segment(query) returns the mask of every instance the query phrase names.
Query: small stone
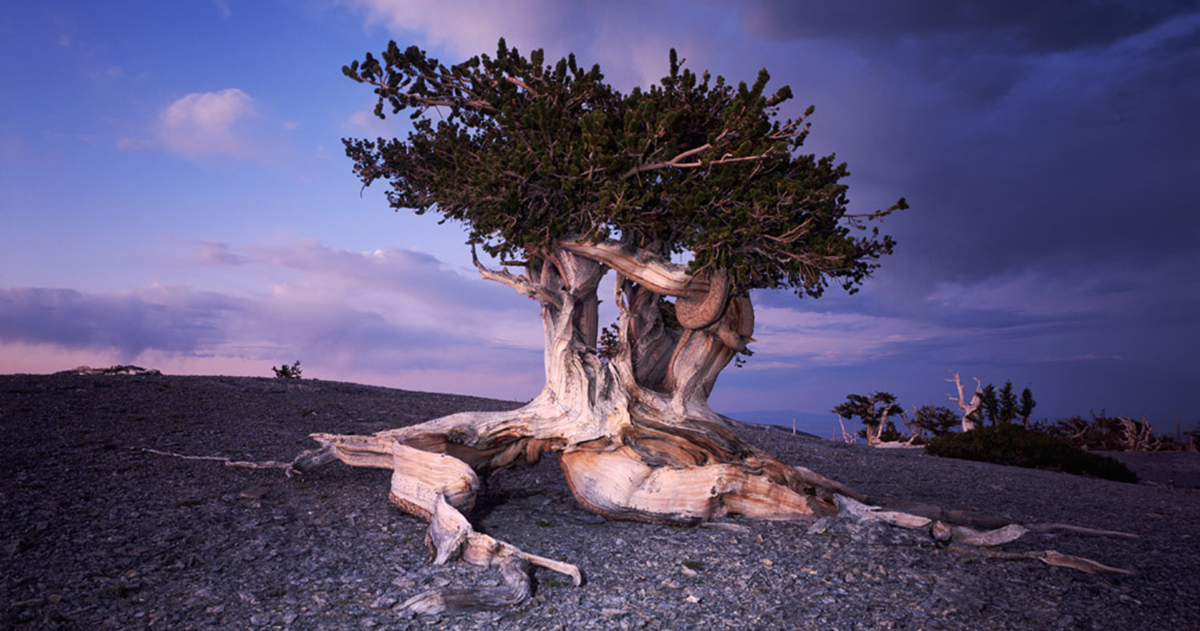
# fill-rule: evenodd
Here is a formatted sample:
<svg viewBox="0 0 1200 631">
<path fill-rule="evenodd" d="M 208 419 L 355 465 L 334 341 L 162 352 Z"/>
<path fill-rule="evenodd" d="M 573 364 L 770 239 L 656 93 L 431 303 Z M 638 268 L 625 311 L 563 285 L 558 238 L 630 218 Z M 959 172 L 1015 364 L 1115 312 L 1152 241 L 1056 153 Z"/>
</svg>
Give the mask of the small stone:
<svg viewBox="0 0 1200 631">
<path fill-rule="evenodd" d="M 395 595 L 388 593 L 384 593 L 376 598 L 370 606 L 375 609 L 389 609 L 395 605 L 398 601 L 398 599 Z"/>
<path fill-rule="evenodd" d="M 241 498 L 258 500 L 262 498 L 268 493 L 269 489 L 266 485 L 254 485 L 243 490 L 238 494 Z"/>
<path fill-rule="evenodd" d="M 807 535 L 814 535 L 823 534 L 828 531 L 830 527 L 833 523 L 834 519 L 830 517 L 823 517 L 819 519 L 808 528 L 806 532 Z"/>
</svg>

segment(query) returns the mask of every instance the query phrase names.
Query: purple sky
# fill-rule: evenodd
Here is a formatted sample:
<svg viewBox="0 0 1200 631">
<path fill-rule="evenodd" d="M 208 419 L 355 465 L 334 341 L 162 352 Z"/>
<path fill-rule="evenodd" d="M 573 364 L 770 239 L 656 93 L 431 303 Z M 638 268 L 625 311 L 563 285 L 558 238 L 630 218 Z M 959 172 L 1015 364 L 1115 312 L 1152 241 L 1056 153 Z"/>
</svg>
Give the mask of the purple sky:
<svg viewBox="0 0 1200 631">
<path fill-rule="evenodd" d="M 380 189 L 361 190 L 341 152 L 340 137 L 403 134 L 403 122 L 374 120 L 371 93 L 341 76 L 340 66 L 396 42 L 418 44 L 449 63 L 494 49 L 500 35 L 524 52 L 543 46 L 551 60 L 572 51 L 624 90 L 656 81 L 667 69 L 667 49 L 676 47 L 692 69 L 750 81 L 762 66 L 797 93 L 788 116 L 816 105 L 810 148 L 849 162 L 851 209 L 869 212 L 905 195 L 913 208 L 887 221 L 899 249 L 859 294 L 800 300 L 789 294 L 757 293 L 756 353 L 744 367 L 725 371 L 712 398 L 717 410 L 825 413 L 852 392 L 891 390 L 905 406 L 947 402 L 949 372 L 1034 390 L 1039 419 L 1101 411 L 1150 418 L 1161 430 L 1200 423 L 1192 398 L 1200 386 L 1200 1 L 935 1 L 931 0 L 572 2 L 555 1 L 213 0 L 100 2 L 6 2 L 0 14 L 0 373 L 57 371 L 81 364 L 133 363 L 175 374 L 271 375 L 270 366 L 301 360 L 306 377 L 519 399 L 534 396 L 541 384 L 541 335 L 536 304 L 475 274 L 459 227 L 387 209 Z"/>
</svg>

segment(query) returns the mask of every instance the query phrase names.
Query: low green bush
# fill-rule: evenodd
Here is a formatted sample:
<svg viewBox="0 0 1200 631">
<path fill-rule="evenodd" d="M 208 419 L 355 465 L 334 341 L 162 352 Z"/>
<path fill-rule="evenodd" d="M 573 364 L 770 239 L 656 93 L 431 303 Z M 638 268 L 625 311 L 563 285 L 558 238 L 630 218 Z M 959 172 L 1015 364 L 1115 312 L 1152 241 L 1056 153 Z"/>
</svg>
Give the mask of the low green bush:
<svg viewBox="0 0 1200 631">
<path fill-rule="evenodd" d="M 1046 469 L 1093 476 L 1114 481 L 1137 483 L 1139 477 L 1122 463 L 1110 457 L 1086 452 L 1049 435 L 1015 425 L 980 427 L 968 432 L 946 434 L 932 439 L 926 446 L 927 453 L 939 456 L 1030 468 Z"/>
</svg>

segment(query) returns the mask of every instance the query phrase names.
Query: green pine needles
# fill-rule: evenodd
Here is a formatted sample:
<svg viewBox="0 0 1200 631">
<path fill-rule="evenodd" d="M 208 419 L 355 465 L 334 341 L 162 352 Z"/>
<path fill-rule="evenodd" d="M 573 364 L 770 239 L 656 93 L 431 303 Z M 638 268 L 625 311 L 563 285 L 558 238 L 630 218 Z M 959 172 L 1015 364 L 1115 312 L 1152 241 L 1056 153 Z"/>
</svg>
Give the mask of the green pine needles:
<svg viewBox="0 0 1200 631">
<path fill-rule="evenodd" d="M 505 261 L 544 257 L 560 242 L 617 240 L 630 249 L 661 257 L 688 251 L 691 274 L 725 269 L 736 293 L 755 288 L 792 288 L 800 295 L 819 296 L 831 281 L 851 291 L 875 268 L 878 257 L 891 253 L 895 242 L 864 223 L 907 207 L 903 198 L 889 209 L 860 215 L 847 213 L 846 164 L 802 152 L 812 107 L 795 119 L 780 119 L 780 107 L 793 97 L 787 85 L 768 94 L 769 75 L 764 69 L 750 85 L 691 73 L 671 50 L 668 75 L 657 85 L 623 94 L 607 84 L 598 66 L 581 67 L 573 55 L 547 65 L 540 49 L 525 57 L 501 40 L 495 56 L 482 55 L 449 67 L 414 46 L 402 51 L 393 41 L 379 59 L 371 55 L 342 69 L 349 78 L 374 87 L 379 118 L 410 110 L 414 128 L 405 139 L 348 139 L 343 142 L 364 185 L 383 179 L 390 183 L 389 200 L 392 207 L 434 212 L 467 226 L 468 242 Z"/>
</svg>

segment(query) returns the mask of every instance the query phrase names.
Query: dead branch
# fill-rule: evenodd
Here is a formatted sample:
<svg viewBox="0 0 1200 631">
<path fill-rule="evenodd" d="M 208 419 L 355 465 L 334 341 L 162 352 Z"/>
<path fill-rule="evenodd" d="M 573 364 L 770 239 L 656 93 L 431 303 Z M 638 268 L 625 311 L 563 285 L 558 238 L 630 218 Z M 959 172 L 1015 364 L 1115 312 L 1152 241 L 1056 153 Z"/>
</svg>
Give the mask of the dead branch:
<svg viewBox="0 0 1200 631">
<path fill-rule="evenodd" d="M 257 469 L 283 469 L 290 476 L 297 472 L 293 468 L 293 462 L 265 461 L 238 461 L 227 457 L 213 456 L 194 456 L 148 448 L 141 448 L 142 451 L 158 455 L 188 460 L 214 461 L 221 462 L 230 467 Z"/>
<path fill-rule="evenodd" d="M 993 559 L 1004 560 L 1036 560 L 1052 566 L 1073 568 L 1088 573 L 1112 573 L 1126 575 L 1137 575 L 1136 571 L 1109 566 L 1090 559 L 1060 553 L 1053 550 L 1018 552 L 1014 552 L 990 549 L 984 549 L 962 545 L 950 545 L 951 550 L 962 553 L 980 555 Z"/>
<path fill-rule="evenodd" d="M 562 307 L 561 298 L 540 285 L 532 282 L 527 278 L 515 275 L 507 271 L 489 269 L 480 262 L 475 249 L 472 244 L 472 261 L 483 279 L 501 283 L 534 300 L 560 308 Z"/>
<path fill-rule="evenodd" d="M 1130 575 L 1137 574 L 1131 570 L 1112 567 L 1087 558 L 1065 555 L 1052 550 L 1025 552 L 1007 552 L 993 548 L 1015 540 L 1030 532 L 1043 533 L 1057 531 L 1065 531 L 1080 534 L 1126 538 L 1138 538 L 1134 534 L 1086 528 L 1057 523 L 1024 525 L 1011 523 L 1001 526 L 984 530 L 931 518 L 927 516 L 883 508 L 838 495 L 837 500 L 839 512 L 860 521 L 877 521 L 912 530 L 926 530 L 934 540 L 949 544 L 956 551 L 973 553 L 1004 560 L 1039 560 L 1051 565 L 1071 568 L 1090 573 L 1116 573 Z M 925 505 L 926 510 L 947 514 L 943 509 Z"/>
</svg>

